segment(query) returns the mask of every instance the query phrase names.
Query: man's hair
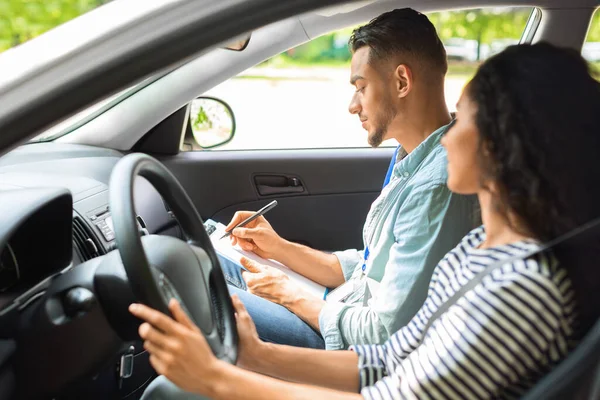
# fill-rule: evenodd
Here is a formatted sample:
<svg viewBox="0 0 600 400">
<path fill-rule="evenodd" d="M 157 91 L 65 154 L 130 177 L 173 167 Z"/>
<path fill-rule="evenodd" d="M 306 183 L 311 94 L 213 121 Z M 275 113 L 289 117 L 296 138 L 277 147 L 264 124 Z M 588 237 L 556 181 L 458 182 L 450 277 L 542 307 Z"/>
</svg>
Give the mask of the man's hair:
<svg viewBox="0 0 600 400">
<path fill-rule="evenodd" d="M 349 40 L 349 47 L 353 53 L 363 47 L 370 47 L 369 63 L 375 60 L 386 60 L 396 56 L 401 56 L 433 71 L 445 75 L 448 68 L 445 48 L 437 34 L 435 27 L 425 15 L 410 8 L 403 8 L 384 13 L 370 21 L 369 23 L 354 30 Z"/>
</svg>

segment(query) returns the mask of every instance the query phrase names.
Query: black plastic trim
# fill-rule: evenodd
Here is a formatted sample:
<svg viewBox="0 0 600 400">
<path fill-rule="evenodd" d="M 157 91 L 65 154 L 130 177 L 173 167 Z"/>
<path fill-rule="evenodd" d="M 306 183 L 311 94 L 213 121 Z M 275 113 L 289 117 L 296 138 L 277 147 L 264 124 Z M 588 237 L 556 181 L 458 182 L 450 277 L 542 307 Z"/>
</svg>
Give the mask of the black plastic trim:
<svg viewBox="0 0 600 400">
<path fill-rule="evenodd" d="M 188 104 L 175 112 L 157 125 L 141 138 L 132 148 L 132 152 L 141 152 L 149 154 L 164 155 L 175 155 L 179 153 L 181 139 L 184 129 L 184 125 L 187 123 L 185 130 L 187 133 L 190 118 L 186 118 L 188 114 L 187 112 Z"/>
</svg>

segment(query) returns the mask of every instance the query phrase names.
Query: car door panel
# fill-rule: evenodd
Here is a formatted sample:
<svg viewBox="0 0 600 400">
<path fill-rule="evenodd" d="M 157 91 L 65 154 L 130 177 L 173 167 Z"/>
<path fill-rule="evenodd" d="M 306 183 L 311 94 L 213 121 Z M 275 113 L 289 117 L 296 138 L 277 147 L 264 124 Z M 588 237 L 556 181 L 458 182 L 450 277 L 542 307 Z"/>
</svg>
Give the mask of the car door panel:
<svg viewBox="0 0 600 400">
<path fill-rule="evenodd" d="M 394 149 L 368 149 L 273 150 L 265 151 L 210 151 L 181 153 L 175 156 L 161 157 L 161 161 L 171 170 L 184 187 L 204 219 L 211 218 L 226 224 L 237 210 L 257 210 L 275 198 L 279 205 L 265 216 L 280 235 L 290 240 L 306 244 L 318 249 L 331 250 L 362 247 L 362 227 L 371 203 L 379 194 L 387 166 Z"/>
<path fill-rule="evenodd" d="M 338 250 L 348 248 L 362 248 L 362 226 L 369 208 L 377 193 L 359 193 L 355 194 L 323 195 L 300 197 L 301 196 L 287 197 L 278 199 L 278 207 L 269 212 L 266 216 L 279 234 L 289 240 L 324 250 Z M 250 210 L 256 210 L 265 205 L 266 201 L 253 201 L 234 205 L 221 210 L 211 217 L 215 220 L 225 223 L 231 220 L 235 212 L 241 209 Z"/>
</svg>

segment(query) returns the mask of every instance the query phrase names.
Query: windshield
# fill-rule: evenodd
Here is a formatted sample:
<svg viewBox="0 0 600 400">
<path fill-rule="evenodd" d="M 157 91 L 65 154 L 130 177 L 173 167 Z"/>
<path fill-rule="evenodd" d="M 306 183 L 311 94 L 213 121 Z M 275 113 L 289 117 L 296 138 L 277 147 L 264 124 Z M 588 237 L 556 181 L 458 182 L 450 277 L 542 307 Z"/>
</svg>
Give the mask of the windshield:
<svg viewBox="0 0 600 400">
<path fill-rule="evenodd" d="M 0 7 L 3 16 L 12 23 L 0 23 L 0 52 L 8 51 L 62 24 L 111 1 L 111 0 L 31 0 L 27 1 L 17 1 L 1 2 Z M 39 141 L 50 140 L 66 133 L 81 125 L 82 121 L 87 121 L 105 110 L 120 100 L 125 93 L 133 88 L 130 87 L 90 107 L 54 126 L 30 141 Z"/>
<path fill-rule="evenodd" d="M 119 92 L 114 95 L 95 104 L 74 115 L 55 125 L 29 141 L 29 143 L 34 143 L 38 142 L 51 141 L 69 133 L 90 121 L 114 106 L 144 87 L 156 79 L 156 76 L 145 80 L 135 85 L 129 87 Z"/>
<path fill-rule="evenodd" d="M 0 2 L 0 10 L 2 14 L 19 23 L 3 24 L 0 19 L 0 53 L 11 53 L 18 49 L 21 45 L 49 31 L 56 32 L 55 28 L 81 16 L 107 3 L 116 3 L 118 0 L 36 0 Z M 128 87 L 121 91 L 88 107 L 76 114 L 54 125 L 29 141 L 29 143 L 48 141 L 54 140 L 79 128 L 157 79 L 165 75 L 165 72 Z M 250 41 L 250 32 L 235 38 L 223 47 L 230 50 L 243 51 Z M 87 30 L 83 29 L 82 33 Z"/>
<path fill-rule="evenodd" d="M 43 133 L 30 140 L 29 142 L 35 142 L 50 141 L 70 132 L 83 124 L 106 110 L 108 105 L 114 100 L 120 97 L 123 91 L 86 109 L 81 112 L 74 115 L 49 129 Z"/>
</svg>

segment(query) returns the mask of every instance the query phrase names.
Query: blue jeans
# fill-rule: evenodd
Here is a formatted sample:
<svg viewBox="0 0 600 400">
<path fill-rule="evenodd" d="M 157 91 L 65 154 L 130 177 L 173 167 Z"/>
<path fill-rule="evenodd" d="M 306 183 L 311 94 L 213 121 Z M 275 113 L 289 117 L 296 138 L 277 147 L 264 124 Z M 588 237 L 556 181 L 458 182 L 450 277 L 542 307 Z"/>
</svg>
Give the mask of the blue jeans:
<svg viewBox="0 0 600 400">
<path fill-rule="evenodd" d="M 259 336 L 263 341 L 300 347 L 320 349 L 325 349 L 324 341 L 321 335 L 298 317 L 284 307 L 247 292 L 247 287 L 241 273 L 242 269 L 239 265 L 219 255 L 219 260 L 231 294 L 237 294 L 243 303 L 254 322 Z"/>
</svg>

